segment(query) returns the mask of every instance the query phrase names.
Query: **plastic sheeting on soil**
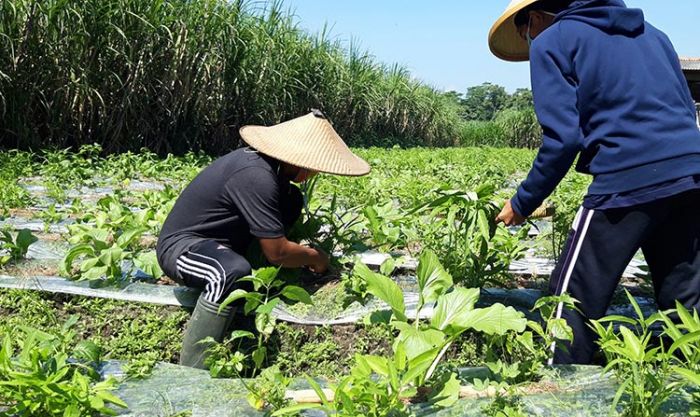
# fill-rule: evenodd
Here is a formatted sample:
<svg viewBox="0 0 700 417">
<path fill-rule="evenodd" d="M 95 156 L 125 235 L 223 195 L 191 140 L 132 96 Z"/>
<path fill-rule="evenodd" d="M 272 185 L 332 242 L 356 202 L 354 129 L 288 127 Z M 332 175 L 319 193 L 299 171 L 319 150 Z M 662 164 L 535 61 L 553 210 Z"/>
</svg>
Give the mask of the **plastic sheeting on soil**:
<svg viewBox="0 0 700 417">
<path fill-rule="evenodd" d="M 88 281 L 70 281 L 60 277 L 53 277 L 39 276 L 27 278 L 19 278 L 0 275 L 0 288 L 42 291 L 108 299 L 166 305 L 193 307 L 200 292 L 187 287 L 158 285 L 135 282 L 127 284 L 122 287 L 109 287 L 97 288 L 91 287 Z"/>
<path fill-rule="evenodd" d="M 516 261 L 512 261 L 509 268 L 510 273 L 516 275 L 539 276 L 550 276 L 556 265 L 556 261 L 549 259 L 534 257 L 529 255 L 524 258 Z M 359 254 L 359 260 L 369 266 L 378 267 L 392 255 L 384 253 L 371 251 Z M 634 258 L 623 274 L 623 278 L 634 278 L 645 273 L 643 269 L 646 265 L 645 261 Z M 417 260 L 406 256 L 404 262 L 399 268 L 410 271 L 415 271 L 417 264 Z"/>
<path fill-rule="evenodd" d="M 242 380 L 211 379 L 208 372 L 165 363 L 156 366 L 152 375 L 148 379 L 127 381 L 120 385 L 116 394 L 129 405 L 129 410 L 118 410 L 119 414 L 126 417 L 163 417 L 190 412 L 193 417 L 216 417 L 261 416 L 266 415 L 249 407 L 245 398 L 247 393 Z M 521 397 L 526 415 L 549 416 L 586 416 L 595 417 L 608 415 L 616 389 L 613 381 L 601 375 L 601 367 L 560 367 L 558 378 L 548 381 L 541 393 Z M 451 408 L 439 410 L 427 405 L 414 405 L 413 409 L 417 416 L 434 417 L 481 417 L 486 415 L 480 410 L 491 402 L 490 398 L 476 399 L 462 399 Z M 665 415 L 682 417 L 688 413 L 687 397 L 677 397 L 667 405 Z M 464 382 L 489 376 L 483 368 L 462 369 L 460 376 Z M 102 376 L 124 377 L 120 362 L 110 361 L 102 369 Z M 294 381 L 290 389 L 308 389 L 306 382 L 299 379 Z M 304 417 L 326 416 L 318 412 L 304 412 Z"/>
<path fill-rule="evenodd" d="M 122 287 L 111 287 L 97 288 L 91 287 L 89 282 L 81 281 L 71 281 L 58 277 L 44 277 L 18 278 L 0 275 L 0 288 L 6 288 L 42 291 L 136 302 L 187 307 L 194 307 L 199 294 L 198 290 L 180 286 L 157 285 L 137 282 L 127 284 Z M 320 309 L 309 309 L 302 314 L 294 309 L 281 303 L 272 313 L 278 320 L 301 325 L 330 325 L 351 324 L 361 321 L 372 312 L 389 309 L 387 305 L 378 301 L 372 301 L 365 305 L 355 303 L 334 315 L 323 314 Z M 508 290 L 504 289 L 483 289 L 478 305 L 482 307 L 497 303 L 513 307 L 527 314 L 537 300 L 545 294 L 541 291 L 525 289 Z M 418 303 L 418 293 L 406 291 L 404 295 L 406 307 L 407 317 L 415 317 Z M 629 305 L 613 305 L 607 313 L 636 317 L 633 308 Z M 636 298 L 646 316 L 653 314 L 657 310 L 654 301 L 646 298 Z M 421 318 L 430 318 L 433 314 L 433 306 L 426 306 L 421 311 Z"/>
<path fill-rule="evenodd" d="M 40 240 L 29 246 L 26 258 L 32 260 L 59 260 L 63 258 L 69 249 L 69 245 L 63 242 Z"/>
</svg>

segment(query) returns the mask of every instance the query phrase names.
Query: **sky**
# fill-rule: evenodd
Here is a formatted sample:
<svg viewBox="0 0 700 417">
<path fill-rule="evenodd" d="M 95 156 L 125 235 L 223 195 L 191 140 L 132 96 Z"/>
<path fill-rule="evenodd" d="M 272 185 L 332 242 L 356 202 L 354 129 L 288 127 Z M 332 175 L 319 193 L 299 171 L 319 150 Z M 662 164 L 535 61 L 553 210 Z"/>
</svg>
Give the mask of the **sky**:
<svg viewBox="0 0 700 417">
<path fill-rule="evenodd" d="M 510 0 L 431 0 L 284 0 L 284 5 L 293 11 L 301 28 L 313 33 L 321 31 L 326 24 L 336 38 L 348 43 L 352 41 L 375 56 L 378 61 L 388 64 L 398 63 L 410 70 L 413 76 L 441 90 L 465 92 L 468 87 L 488 82 L 505 86 L 510 91 L 523 87 L 530 87 L 528 63 L 510 63 L 499 60 L 490 53 L 487 43 L 487 36 L 491 26 L 508 4 Z M 700 57 L 700 0 L 626 0 L 627 6 L 643 8 L 647 20 L 668 34 L 680 56 Z"/>
</svg>

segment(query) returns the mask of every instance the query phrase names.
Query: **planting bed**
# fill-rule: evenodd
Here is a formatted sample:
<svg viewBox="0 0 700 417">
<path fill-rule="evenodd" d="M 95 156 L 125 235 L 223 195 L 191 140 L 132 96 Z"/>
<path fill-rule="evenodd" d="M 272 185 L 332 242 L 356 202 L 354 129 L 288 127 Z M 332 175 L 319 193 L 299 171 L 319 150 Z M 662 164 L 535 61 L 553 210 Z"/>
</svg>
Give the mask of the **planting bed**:
<svg viewBox="0 0 700 417">
<path fill-rule="evenodd" d="M 334 394 L 351 396 L 353 403 L 363 404 L 361 386 L 383 393 L 370 402 L 399 401 L 381 411 L 362 411 L 367 415 L 385 415 L 390 408 L 398 415 L 447 416 L 604 415 L 616 401 L 620 412 L 640 401 L 629 388 L 614 395 L 626 378 L 613 367 L 604 377 L 602 368 L 564 368 L 556 372 L 540 365 L 548 357 L 549 336 L 566 337 L 566 332 L 541 302 L 547 279 L 588 181 L 570 173 L 551 200 L 557 215 L 522 228 L 507 229 L 492 223 L 496 213 L 526 171 L 534 154 L 524 150 L 467 149 L 358 150 L 373 166 L 373 173 L 362 180 L 322 176 L 305 192 L 311 201 L 302 219 L 291 232 L 296 239 L 321 246 L 335 255 L 333 274 L 324 278 L 305 274 L 287 278 L 308 290 L 312 306 L 292 299 L 270 300 L 272 329 L 262 332 L 254 313 L 237 318 L 238 331 L 248 331 L 266 347 L 262 357 L 245 335 L 217 348 L 211 375 L 235 379 L 212 379 L 205 373 L 176 366 L 184 326 L 198 291 L 178 286 L 162 274 L 154 259 L 154 245 L 161 226 L 180 189 L 210 160 L 204 157 L 158 159 L 149 154 L 103 159 L 96 155 L 84 159 L 69 155 L 71 169 L 56 169 L 54 157 L 14 153 L 1 155 L 0 185 L 11 191 L 0 196 L 0 228 L 7 231 L 3 242 L 8 258 L 0 270 L 0 335 L 26 334 L 25 325 L 54 335 L 75 314 L 74 340 L 64 341 L 68 350 L 87 340 L 102 347 L 102 375 L 114 375 L 120 380 L 112 392 L 127 402 L 128 410 L 112 405 L 123 415 L 266 415 L 250 404 L 291 416 L 283 392 L 314 388 L 304 376 L 316 378 L 332 387 L 351 374 L 354 382 Z M 657 316 L 642 259 L 636 258 L 625 273 L 622 288 L 608 314 L 628 317 L 614 322 L 599 361 L 616 359 L 614 336 L 624 332 L 618 346 L 629 347 L 628 326 L 641 335 L 664 333 L 675 340 L 674 328 Z M 693 377 L 697 375 L 698 337 L 683 341 L 683 360 L 638 358 L 634 384 L 651 390 L 656 381 L 674 390 L 658 401 L 664 414 L 686 415 L 698 406 Z M 401 395 L 382 385 L 389 374 L 419 359 L 411 353 L 420 345 L 426 350 L 433 343 L 440 348 L 421 383 L 406 381 Z M 324 415 L 333 407 L 344 416 L 341 403 L 304 410 L 305 415 Z M 486 398 L 463 398 L 456 402 L 460 384 L 471 393 L 475 385 Z M 681 332 L 696 332 L 691 315 Z M 641 352 L 654 348 L 641 338 Z M 149 175 L 141 175 L 139 167 L 147 162 Z M 422 338 L 418 345 L 405 344 L 412 337 Z M 358 379 L 366 364 L 369 379 Z M 381 363 L 395 361 L 392 372 Z M 453 393 L 437 399 L 437 391 Z"/>
</svg>

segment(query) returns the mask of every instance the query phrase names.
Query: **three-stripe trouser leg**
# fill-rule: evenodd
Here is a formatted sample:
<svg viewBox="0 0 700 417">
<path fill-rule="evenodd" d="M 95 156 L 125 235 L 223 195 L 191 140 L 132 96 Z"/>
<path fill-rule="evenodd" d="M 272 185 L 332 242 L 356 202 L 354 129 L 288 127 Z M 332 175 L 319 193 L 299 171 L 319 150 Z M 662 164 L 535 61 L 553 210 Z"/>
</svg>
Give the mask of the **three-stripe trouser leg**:
<svg viewBox="0 0 700 417">
<path fill-rule="evenodd" d="M 251 274 L 251 264 L 241 255 L 215 241 L 205 241 L 194 245 L 186 252 L 177 259 L 177 271 L 179 276 L 188 286 L 203 289 L 202 296 L 210 303 L 218 304 L 222 302 L 230 292 L 234 291 L 237 281 L 241 278 Z"/>
<path fill-rule="evenodd" d="M 573 342 L 564 349 L 555 349 L 553 360 L 549 363 L 564 364 L 590 364 L 596 349 L 596 337 L 589 325 L 589 320 L 604 317 L 624 270 L 639 248 L 648 231 L 651 220 L 648 215 L 642 212 L 622 210 L 596 211 L 582 208 L 577 215 L 563 252 L 550 279 L 550 293 L 557 295 L 567 293 L 577 300 L 580 312 L 566 309 L 559 305 L 556 312 L 558 318 L 563 317 L 572 328 L 574 336 Z"/>
</svg>

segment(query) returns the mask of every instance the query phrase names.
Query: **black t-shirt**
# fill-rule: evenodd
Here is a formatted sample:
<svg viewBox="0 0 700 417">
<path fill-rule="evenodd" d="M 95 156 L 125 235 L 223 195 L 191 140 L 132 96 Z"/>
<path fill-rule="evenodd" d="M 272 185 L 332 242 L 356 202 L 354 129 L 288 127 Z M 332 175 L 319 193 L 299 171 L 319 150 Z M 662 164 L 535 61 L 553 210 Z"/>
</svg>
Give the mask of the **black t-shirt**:
<svg viewBox="0 0 700 417">
<path fill-rule="evenodd" d="M 206 240 L 214 240 L 240 253 L 244 253 L 254 237 L 265 238 L 276 238 L 285 236 L 283 217 L 280 206 L 282 200 L 290 188 L 290 181 L 279 174 L 279 162 L 249 148 L 241 148 L 218 159 L 208 166 L 187 186 L 179 197 L 164 224 L 157 245 L 158 261 L 166 274 L 172 277 L 176 276 L 176 260 L 194 244 Z"/>
</svg>

